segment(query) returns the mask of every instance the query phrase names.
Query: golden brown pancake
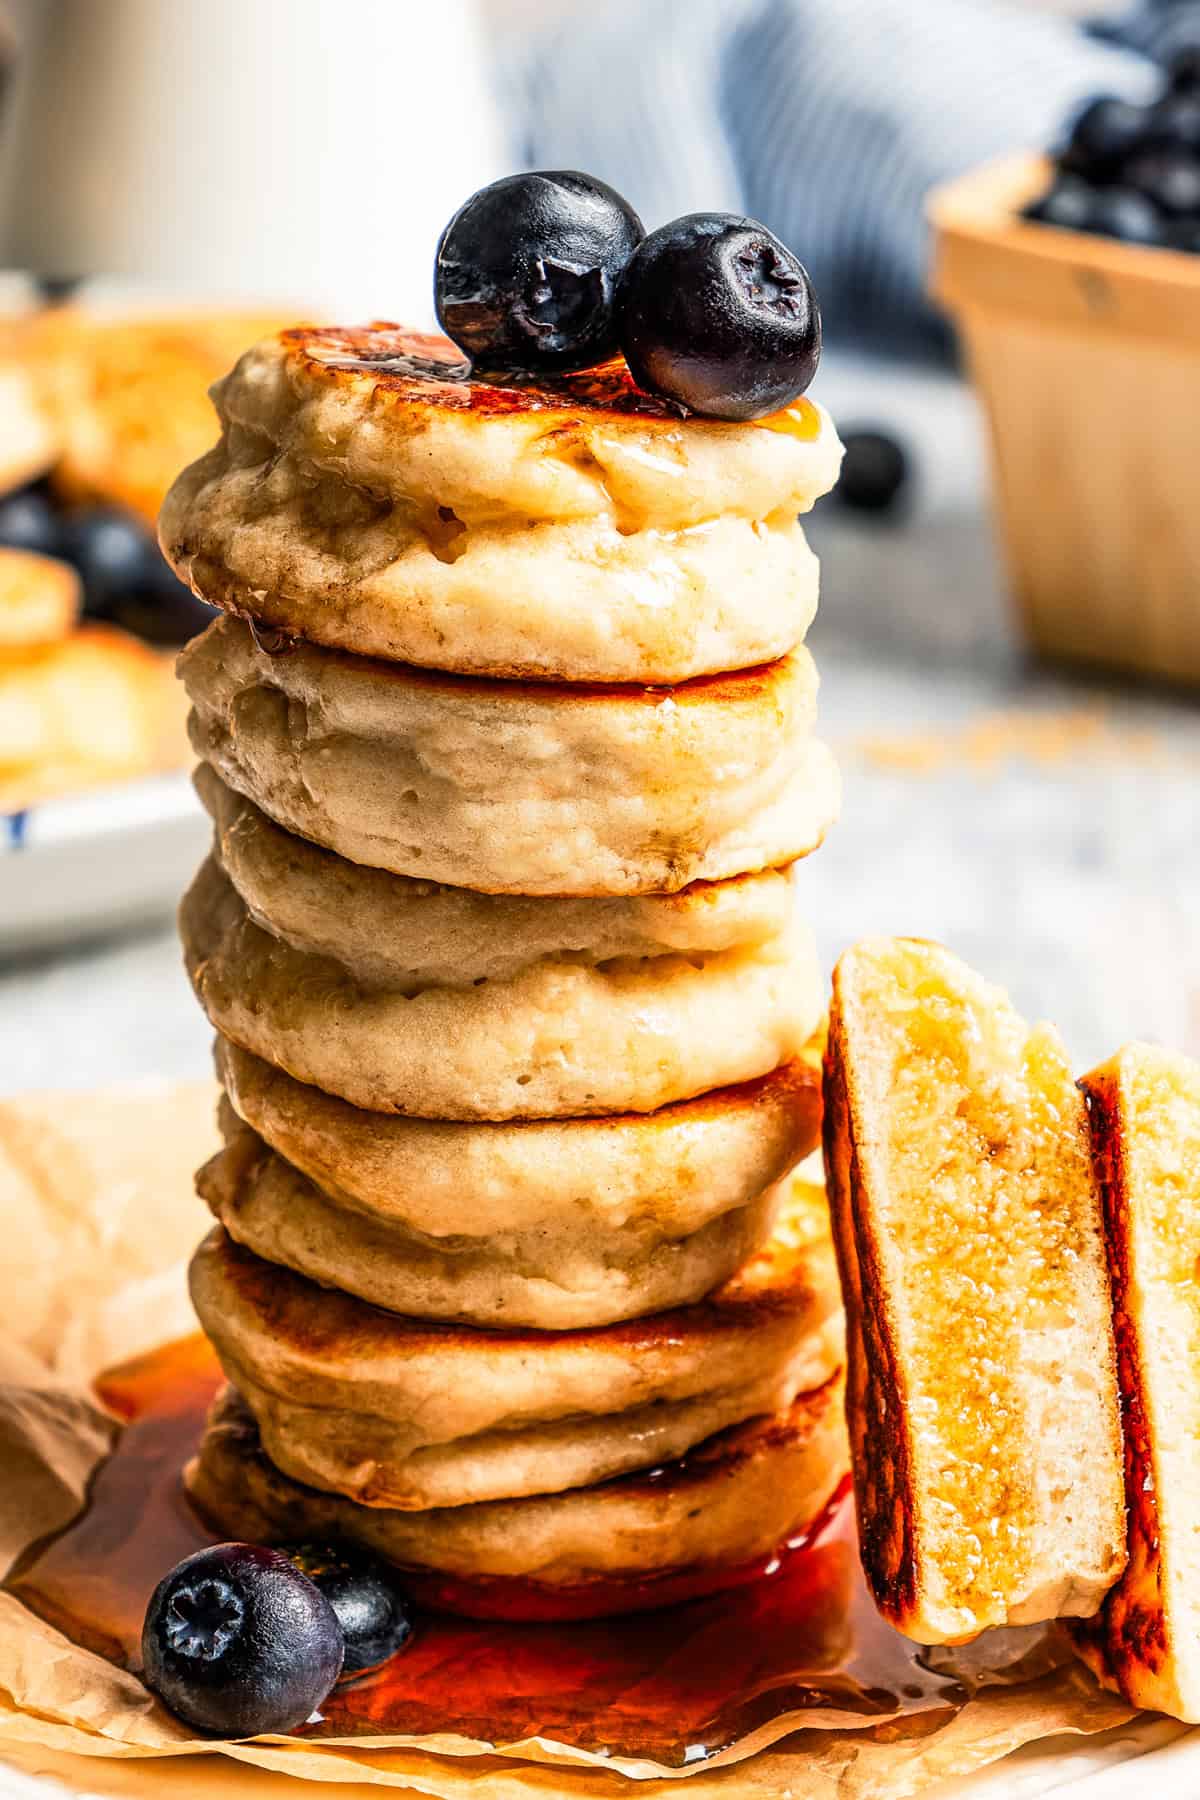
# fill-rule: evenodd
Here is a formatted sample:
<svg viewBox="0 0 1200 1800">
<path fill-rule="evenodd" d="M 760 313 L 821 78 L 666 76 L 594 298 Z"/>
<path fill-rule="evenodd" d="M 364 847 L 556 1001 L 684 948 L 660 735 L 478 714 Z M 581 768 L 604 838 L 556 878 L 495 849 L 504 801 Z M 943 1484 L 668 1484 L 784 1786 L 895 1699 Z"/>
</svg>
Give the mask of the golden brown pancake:
<svg viewBox="0 0 1200 1800">
<path fill-rule="evenodd" d="M 296 331 L 257 346 L 215 391 L 221 443 L 178 478 L 163 510 L 161 532 L 166 553 L 198 592 L 230 610 L 334 648 L 468 674 L 616 682 L 673 682 L 775 660 L 802 641 L 816 607 L 818 571 L 796 519 L 836 478 L 841 449 L 828 418 L 807 399 L 771 420 L 739 425 L 692 417 L 636 389 L 623 362 L 551 382 L 503 385 L 464 376 L 460 355 L 447 341 L 384 327 L 360 332 Z"/>
<path fill-rule="evenodd" d="M 782 937 L 751 951 L 617 960 L 594 968 L 552 961 L 532 966 L 508 981 L 406 991 L 361 982 L 332 958 L 306 955 L 258 928 L 220 869 L 211 860 L 203 866 L 180 908 L 180 928 L 192 983 L 212 1023 L 223 1035 L 299 1078 L 371 1111 L 450 1119 L 552 1118 L 654 1109 L 723 1085 L 753 1079 L 798 1055 L 819 1022 L 825 993 L 811 935 L 797 920 Z"/>
<path fill-rule="evenodd" d="M 200 756 L 279 824 L 356 862 L 446 884 L 491 892 L 546 895 L 631 894 L 678 890 L 697 880 L 717 880 L 787 863 L 815 848 L 837 812 L 838 782 L 830 753 L 811 736 L 818 678 L 805 649 L 766 667 L 670 689 L 581 688 L 461 679 L 303 645 L 270 650 L 242 622 L 225 617 L 186 647 L 178 666 L 194 706 L 193 743 Z"/>
<path fill-rule="evenodd" d="M 628 1583 L 680 1573 L 719 1572 L 769 1554 L 821 1513 L 844 1477 L 847 1461 L 839 1376 L 771 1418 L 749 1422 L 713 1437 L 676 1463 L 570 1492 L 422 1511 L 400 1511 L 370 1507 L 302 1485 L 281 1473 L 267 1457 L 252 1416 L 235 1393 L 227 1389 L 214 1406 L 199 1454 L 185 1473 L 189 1496 L 217 1529 L 247 1541 L 277 1544 L 315 1539 L 356 1542 L 410 1573 L 438 1574 L 476 1585 L 455 1593 L 430 1591 L 432 1601 L 467 1613 L 555 1617 L 554 1596 L 564 1601 L 563 1611 L 597 1616 L 629 1605 Z M 650 1592 L 634 1602 L 642 1606 L 660 1604 Z M 593 1590 L 590 1605 L 578 1589 Z"/>
<path fill-rule="evenodd" d="M 414 1510 L 550 1492 L 593 1483 L 679 1455 L 709 1435 L 747 1418 L 784 1409 L 795 1394 L 823 1383 L 841 1361 L 840 1304 L 823 1194 L 796 1181 L 770 1245 L 717 1293 L 700 1303 L 635 1322 L 568 1332 L 482 1331 L 397 1317 L 268 1264 L 235 1245 L 220 1228 L 205 1240 L 191 1266 L 192 1301 L 228 1376 L 253 1410 L 272 1461 L 292 1477 L 366 1505 Z"/>
<path fill-rule="evenodd" d="M 67 564 L 43 555 L 0 547 L 0 657 L 61 642 L 74 627 L 81 607 L 81 586 L 76 572 Z"/>
<path fill-rule="evenodd" d="M 135 313 L 107 316 L 71 305 L 43 315 L 31 329 L 29 351 L 39 377 L 40 399 L 49 416 L 59 445 L 54 481 L 70 499 L 100 499 L 125 507 L 153 528 L 165 494 L 180 469 L 211 445 L 215 429 L 208 390 L 246 347 L 286 322 L 277 314 L 199 308 L 162 314 Z"/>
<path fill-rule="evenodd" d="M 162 661 L 133 638 L 104 625 L 87 625 L 60 642 L 0 657 L 0 812 L 12 812 L 78 789 L 148 773 L 160 764 L 165 729 L 169 723 L 169 677 Z"/>
</svg>

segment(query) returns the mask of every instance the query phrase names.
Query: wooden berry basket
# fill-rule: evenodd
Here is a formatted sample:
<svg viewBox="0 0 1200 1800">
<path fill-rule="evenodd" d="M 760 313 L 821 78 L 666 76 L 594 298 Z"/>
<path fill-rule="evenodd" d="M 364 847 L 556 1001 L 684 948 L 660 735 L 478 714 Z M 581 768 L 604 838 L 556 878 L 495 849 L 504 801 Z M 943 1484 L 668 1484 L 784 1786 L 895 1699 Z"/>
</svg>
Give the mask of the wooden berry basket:
<svg viewBox="0 0 1200 1800">
<path fill-rule="evenodd" d="M 1027 157 L 982 169 L 935 192 L 929 205 L 937 243 L 932 291 L 956 320 L 989 423 L 1001 521 L 1015 591 L 1031 643 L 1048 654 L 1200 685 L 1200 257 L 1166 250 L 1139 248 L 1021 220 L 1019 211 L 1049 180 L 1045 161 Z"/>
</svg>

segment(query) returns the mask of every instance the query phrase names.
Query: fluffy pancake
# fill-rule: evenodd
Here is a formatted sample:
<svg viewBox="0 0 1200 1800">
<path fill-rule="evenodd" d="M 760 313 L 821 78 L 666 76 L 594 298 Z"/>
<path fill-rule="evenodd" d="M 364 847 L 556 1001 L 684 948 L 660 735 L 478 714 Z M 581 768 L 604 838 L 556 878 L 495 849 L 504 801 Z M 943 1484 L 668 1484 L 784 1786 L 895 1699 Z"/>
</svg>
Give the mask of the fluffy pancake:
<svg viewBox="0 0 1200 1800">
<path fill-rule="evenodd" d="M 0 492 L 6 492 L 19 487 L 43 473 L 53 461 L 56 445 L 52 422 L 41 400 L 23 349 L 23 326 L 11 322 L 0 328 Z"/>
<path fill-rule="evenodd" d="M 234 1240 L 257 1255 L 379 1307 L 410 1316 L 495 1328 L 515 1325 L 551 1331 L 609 1324 L 696 1301 L 730 1277 L 770 1237 L 782 1189 L 771 1185 L 742 1204 L 714 1214 L 687 1237 L 669 1237 L 650 1219 L 612 1229 L 594 1207 L 559 1208 L 568 1230 L 560 1236 L 550 1220 L 519 1232 L 498 1216 L 491 1232 L 478 1219 L 468 1233 L 419 1233 L 396 1220 L 347 1208 L 267 1146 L 223 1101 L 220 1118 L 227 1145 L 197 1175 L 197 1190 Z"/>
<path fill-rule="evenodd" d="M 707 1094 L 651 1113 L 561 1121 L 465 1124 L 369 1114 L 300 1081 L 219 1037 L 215 1063 L 232 1105 L 263 1139 L 340 1204 L 379 1226 L 432 1240 L 493 1242 L 504 1231 L 531 1238 L 541 1231 L 583 1257 L 626 1236 L 645 1254 L 658 1243 L 691 1236 L 772 1186 L 814 1145 L 820 1117 L 819 1073 L 808 1055 L 753 1082 Z"/>
<path fill-rule="evenodd" d="M 213 424 L 208 389 L 248 345 L 285 322 L 277 315 L 198 309 L 167 314 L 140 313 L 106 316 L 72 305 L 45 313 L 30 329 L 29 353 L 37 369 L 42 400 L 58 440 L 59 458 L 53 475 L 57 485 L 72 498 L 101 498 L 130 509 L 153 528 L 166 491 L 182 466 L 202 454 L 212 442 Z"/>
<path fill-rule="evenodd" d="M 654 526 L 672 531 L 722 516 L 761 520 L 804 512 L 836 481 L 841 449 L 828 417 L 809 400 L 767 421 L 739 424 L 682 415 L 678 406 L 638 390 L 622 360 L 547 383 L 507 387 L 467 378 L 467 365 L 447 339 L 382 325 L 356 330 L 299 328 L 255 344 L 213 393 L 232 465 L 291 457 L 307 471 L 315 493 L 325 482 L 342 491 L 351 486 L 406 508 L 450 508 L 463 523 L 604 518 L 628 532 Z"/>
<path fill-rule="evenodd" d="M 821 1384 L 840 1363 L 840 1300 L 822 1193 L 796 1181 L 772 1243 L 716 1294 L 697 1304 L 634 1322 L 569 1332 L 482 1331 L 397 1317 L 257 1259 L 218 1229 L 199 1247 L 191 1269 L 192 1300 L 225 1370 L 254 1414 L 271 1460 L 293 1478 L 367 1505 L 411 1510 L 562 1491 L 676 1457 L 717 1430 L 786 1407 L 796 1393 Z"/>
<path fill-rule="evenodd" d="M 484 1585 L 457 1598 L 460 1611 L 514 1611 L 515 1591 L 506 1584 L 536 1585 L 547 1603 L 557 1594 L 591 1616 L 624 1609 L 627 1600 L 616 1587 L 610 1602 L 581 1606 L 579 1590 L 656 1576 L 740 1564 L 768 1554 L 821 1513 L 844 1476 L 848 1464 L 838 1376 L 796 1399 L 785 1413 L 727 1430 L 667 1467 L 571 1492 L 416 1512 L 363 1507 L 290 1480 L 267 1459 L 253 1418 L 235 1393 L 227 1389 L 214 1406 L 199 1454 L 184 1477 L 192 1500 L 219 1530 L 248 1541 L 279 1544 L 310 1539 L 354 1541 L 408 1571 L 434 1572 Z"/>
<path fill-rule="evenodd" d="M 333 957 L 361 979 L 408 991 L 427 985 L 468 986 L 480 979 L 506 980 L 535 963 L 553 961 L 591 966 L 614 959 L 667 953 L 701 954 L 757 947 L 785 930 L 796 906 L 793 870 L 769 870 L 719 883 L 698 883 L 677 894 L 588 898 L 488 895 L 355 865 L 280 828 L 250 801 L 225 785 L 207 764 L 199 764 L 194 783 L 215 824 L 214 855 L 258 924 L 299 949 Z"/>
<path fill-rule="evenodd" d="M 295 1076 L 370 1111 L 449 1119 L 547 1118 L 629 1111 L 646 1112 L 719 1086 L 754 1079 L 799 1054 L 821 1019 L 825 994 L 811 934 L 796 920 L 782 936 L 751 951 L 620 960 L 597 967 L 551 962 L 531 966 L 509 980 L 404 991 L 362 983 L 334 959 L 301 953 L 254 924 L 237 892 L 211 859 L 202 867 L 179 910 L 188 973 L 211 1022 L 223 1035 Z"/>
<path fill-rule="evenodd" d="M 235 443 L 254 460 L 238 465 L 229 439 L 178 478 L 159 521 L 163 544 L 178 572 L 206 599 L 275 629 L 346 651 L 470 675 L 596 682 L 675 682 L 774 660 L 800 644 L 816 614 L 819 566 L 793 513 L 768 521 L 725 515 L 677 530 L 622 531 L 605 517 L 535 522 L 524 518 L 465 526 L 448 504 L 432 515 L 327 476 L 315 479 L 308 464 L 269 455 L 267 446 L 239 436 Z"/>
<path fill-rule="evenodd" d="M 157 764 L 168 719 L 169 684 L 162 661 L 135 640 L 108 626 L 86 625 L 60 642 L 6 655 L 0 662 L 0 812 L 11 812 L 87 786 L 142 775 Z"/>
<path fill-rule="evenodd" d="M 596 895 L 665 891 L 785 864 L 815 848 L 837 813 L 838 782 L 831 755 L 811 735 L 818 678 L 806 650 L 760 669 L 665 690 L 561 687 L 466 680 L 301 645 L 271 655 L 237 619 L 218 620 L 183 652 L 178 665 L 193 704 L 193 742 L 199 755 L 278 823 L 354 862 L 483 892 Z"/>
<path fill-rule="evenodd" d="M 72 629 L 80 612 L 81 590 L 78 576 L 69 565 L 47 556 L 0 547 L 0 655 L 59 643 Z"/>
</svg>

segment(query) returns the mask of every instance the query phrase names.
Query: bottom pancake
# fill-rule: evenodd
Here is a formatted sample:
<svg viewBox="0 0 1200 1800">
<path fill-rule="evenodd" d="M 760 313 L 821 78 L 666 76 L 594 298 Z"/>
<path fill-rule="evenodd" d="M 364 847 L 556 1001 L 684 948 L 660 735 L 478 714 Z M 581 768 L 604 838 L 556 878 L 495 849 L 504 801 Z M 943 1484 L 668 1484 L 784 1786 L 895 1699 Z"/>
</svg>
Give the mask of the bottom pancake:
<svg viewBox="0 0 1200 1800">
<path fill-rule="evenodd" d="M 748 1567 L 800 1534 L 822 1514 L 849 1468 L 839 1374 L 777 1416 L 752 1421 L 713 1437 L 676 1462 L 594 1486 L 554 1494 L 411 1513 L 372 1508 L 306 1487 L 281 1474 L 265 1455 L 254 1420 L 234 1390 L 228 1388 L 216 1402 L 198 1455 L 185 1472 L 186 1489 L 197 1508 L 217 1529 L 245 1541 L 279 1544 L 315 1539 L 355 1542 L 403 1570 L 419 1602 L 475 1617 L 542 1619 L 584 1618 L 657 1607 L 718 1590 L 749 1574 Z"/>
</svg>

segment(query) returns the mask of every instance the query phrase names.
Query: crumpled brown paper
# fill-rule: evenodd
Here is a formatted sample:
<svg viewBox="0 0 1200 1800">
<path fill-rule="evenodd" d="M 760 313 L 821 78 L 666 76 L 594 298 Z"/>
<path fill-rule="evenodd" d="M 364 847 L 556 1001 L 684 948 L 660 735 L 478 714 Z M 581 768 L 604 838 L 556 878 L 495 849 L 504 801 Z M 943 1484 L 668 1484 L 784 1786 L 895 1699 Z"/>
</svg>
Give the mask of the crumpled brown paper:
<svg viewBox="0 0 1200 1800">
<path fill-rule="evenodd" d="M 538 1796 L 628 1795 L 633 1775 L 646 1800 L 684 1782 L 693 1800 L 738 1800 L 790 1793 L 815 1800 L 897 1800 L 1053 1735 L 1113 1732 L 1133 1719 L 1125 1704 L 1101 1692 L 1081 1668 L 1067 1666 L 1016 1688 L 984 1689 L 948 1723 L 867 1724 L 855 1732 L 806 1728 L 758 1750 L 748 1741 L 705 1765 L 668 1773 L 643 1764 L 622 1773 L 587 1751 L 535 1738 L 497 1754 L 461 1739 L 256 1740 L 234 1746 L 194 1740 L 155 1703 L 135 1677 L 77 1647 L 7 1594 L 0 1594 L 0 1758 L 61 1776 L 83 1765 L 88 1792 L 136 1793 L 139 1769 L 161 1794 L 170 1770 L 162 1758 L 188 1758 L 176 1771 L 191 1800 L 206 1794 L 215 1751 L 221 1793 L 275 1794 L 263 1772 L 343 1784 L 405 1788 L 443 1800 L 537 1800 Z M 31 1543 L 70 1522 L 84 1504 L 90 1473 L 107 1453 L 116 1427 L 90 1402 L 85 1383 L 102 1368 L 191 1328 L 182 1273 L 187 1255 L 205 1227 L 190 1175 L 214 1145 L 213 1093 L 207 1083 L 91 1096 L 56 1096 L 0 1104 L 0 1241 L 5 1247 L 0 1293 L 0 1576 Z M 101 1774 L 80 1758 L 124 1759 L 124 1770 Z"/>
</svg>

